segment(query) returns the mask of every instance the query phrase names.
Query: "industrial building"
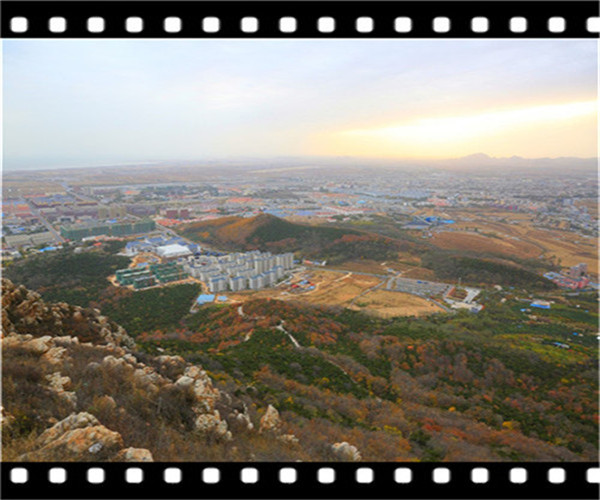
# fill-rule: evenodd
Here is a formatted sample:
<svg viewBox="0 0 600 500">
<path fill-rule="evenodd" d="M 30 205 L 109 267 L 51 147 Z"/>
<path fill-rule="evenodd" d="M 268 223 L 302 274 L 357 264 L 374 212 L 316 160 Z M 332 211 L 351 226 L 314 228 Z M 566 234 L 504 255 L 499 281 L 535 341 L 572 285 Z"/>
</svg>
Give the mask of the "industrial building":
<svg viewBox="0 0 600 500">
<path fill-rule="evenodd" d="M 154 221 L 150 220 L 144 220 L 135 222 L 107 223 L 100 224 L 96 223 L 90 224 L 84 224 L 65 226 L 61 226 L 60 232 L 63 237 L 69 240 L 81 240 L 88 237 L 106 235 L 116 237 L 126 236 L 151 232 L 156 229 L 156 225 Z"/>
<path fill-rule="evenodd" d="M 177 243 L 173 244 L 162 246 L 156 248 L 156 254 L 162 258 L 166 260 L 177 259 L 177 258 L 190 256 L 193 252 L 187 246 Z"/>
<path fill-rule="evenodd" d="M 160 236 L 140 238 L 127 243 L 124 252 L 128 256 L 133 256 L 142 252 L 151 252 L 159 254 L 159 248 L 163 248 L 162 252 L 173 253 L 177 250 L 181 253 L 180 257 L 187 256 L 199 251 L 200 247 L 197 244 L 189 243 L 181 237 L 167 238 Z M 170 250 L 165 250 L 166 247 L 172 247 L 175 246 L 187 248 L 185 254 L 183 248 L 174 248 Z"/>
<path fill-rule="evenodd" d="M 160 283 L 162 284 L 183 279 L 187 277 L 187 275 L 181 266 L 174 263 L 167 263 L 165 264 L 153 264 L 140 268 L 130 268 L 117 270 L 115 274 L 117 282 L 122 286 L 126 286 L 133 285 L 135 290 L 149 287 Z"/>
<path fill-rule="evenodd" d="M 19 234 L 3 236 L 7 246 L 14 248 L 25 247 L 29 246 L 34 247 L 43 244 L 53 243 L 58 241 L 58 239 L 54 234 L 49 231 L 45 231 L 41 232 L 28 234 Z"/>
</svg>

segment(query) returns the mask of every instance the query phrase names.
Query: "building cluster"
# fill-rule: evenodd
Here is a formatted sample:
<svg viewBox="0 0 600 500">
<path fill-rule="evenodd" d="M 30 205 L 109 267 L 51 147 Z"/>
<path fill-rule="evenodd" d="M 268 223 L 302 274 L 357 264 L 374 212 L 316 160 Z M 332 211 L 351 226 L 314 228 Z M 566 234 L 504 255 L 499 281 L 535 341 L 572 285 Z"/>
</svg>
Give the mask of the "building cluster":
<svg viewBox="0 0 600 500">
<path fill-rule="evenodd" d="M 180 219 L 184 220 L 190 218 L 190 210 L 187 208 L 180 208 L 182 209 L 174 208 L 169 208 L 164 211 L 164 216 L 169 219 Z"/>
<path fill-rule="evenodd" d="M 174 262 L 160 264 L 151 264 L 140 267 L 117 270 L 115 274 L 117 282 L 122 286 L 132 285 L 137 290 L 153 286 L 159 284 L 163 284 L 184 279 L 188 276 L 180 265 Z"/>
<path fill-rule="evenodd" d="M 155 222 L 151 220 L 142 220 L 140 221 L 130 221 L 114 222 L 108 221 L 104 223 L 93 222 L 73 225 L 64 225 L 60 227 L 60 233 L 66 239 L 75 241 L 97 236 L 104 235 L 115 237 L 121 237 L 150 232 L 155 230 L 156 226 Z"/>
<path fill-rule="evenodd" d="M 127 210 L 125 206 L 117 204 L 106 205 L 100 204 L 97 200 L 78 197 L 73 196 L 69 194 L 64 195 L 58 194 L 47 196 L 28 196 L 28 203 L 42 216 L 50 222 L 67 223 L 72 223 L 78 220 L 99 220 L 123 218 L 127 215 Z"/>
<path fill-rule="evenodd" d="M 126 244 L 124 252 L 126 256 L 133 256 L 143 252 L 147 252 L 154 253 L 164 260 L 173 260 L 192 255 L 200 250 L 199 244 L 190 243 L 180 237 L 169 238 L 162 236 L 149 236 L 136 239 Z"/>
<path fill-rule="evenodd" d="M 243 253 L 231 253 L 223 256 L 207 255 L 198 255 L 188 258 L 183 267 L 192 276 L 206 283 L 211 293 L 221 292 L 226 290 L 237 291 L 248 289 L 254 290 L 272 286 L 285 276 L 287 271 L 294 266 L 293 253 L 288 253 L 273 255 L 268 252 L 261 252 L 257 250 Z"/>
<path fill-rule="evenodd" d="M 573 266 L 565 273 L 548 272 L 543 276 L 550 280 L 558 286 L 564 288 L 574 290 L 584 289 L 590 284 L 590 280 L 588 276 L 588 271 L 587 264 L 581 263 Z"/>
</svg>

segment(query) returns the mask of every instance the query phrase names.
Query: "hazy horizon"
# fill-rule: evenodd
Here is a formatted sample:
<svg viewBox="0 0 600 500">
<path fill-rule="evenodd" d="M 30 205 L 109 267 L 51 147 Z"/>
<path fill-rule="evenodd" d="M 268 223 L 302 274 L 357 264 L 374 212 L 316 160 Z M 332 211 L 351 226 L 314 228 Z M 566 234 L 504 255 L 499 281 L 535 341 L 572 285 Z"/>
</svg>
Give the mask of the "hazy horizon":
<svg viewBox="0 0 600 500">
<path fill-rule="evenodd" d="M 4 42 L 4 146 L 3 161 L 6 171 L 97 167 L 130 164 L 224 160 L 313 157 L 343 157 L 421 162 L 459 158 L 481 153 L 494 157 L 553 158 L 568 157 L 597 158 L 597 43 L 592 40 L 473 40 L 469 41 L 367 40 L 258 40 L 254 41 L 210 40 L 137 41 L 133 40 L 12 40 Z"/>
</svg>

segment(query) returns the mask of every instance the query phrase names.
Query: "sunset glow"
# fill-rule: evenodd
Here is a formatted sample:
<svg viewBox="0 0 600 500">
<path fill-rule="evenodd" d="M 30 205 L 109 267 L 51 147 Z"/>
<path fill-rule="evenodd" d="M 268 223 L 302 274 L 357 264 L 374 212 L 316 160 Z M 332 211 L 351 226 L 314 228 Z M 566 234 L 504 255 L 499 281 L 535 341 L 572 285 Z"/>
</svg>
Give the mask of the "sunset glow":
<svg viewBox="0 0 600 500">
<path fill-rule="evenodd" d="M 523 134 L 532 139 L 540 135 L 547 134 L 551 135 L 557 129 L 565 129 L 560 147 L 567 149 L 565 145 L 578 145 L 586 129 L 593 132 L 597 105 L 597 101 L 585 101 L 515 109 L 501 110 L 463 116 L 435 116 L 422 118 L 395 125 L 374 128 L 346 130 L 333 134 L 332 140 L 339 152 L 350 149 L 377 156 L 386 156 L 390 155 L 442 157 L 455 154 L 470 154 L 473 150 L 473 144 L 504 137 L 494 148 L 496 154 L 519 154 L 515 149 L 516 144 L 522 143 Z M 589 142 L 591 147 L 585 153 L 590 156 L 594 156 L 593 140 Z M 548 143 L 549 152 L 553 147 Z M 578 154 L 574 148 L 572 154 Z"/>
</svg>

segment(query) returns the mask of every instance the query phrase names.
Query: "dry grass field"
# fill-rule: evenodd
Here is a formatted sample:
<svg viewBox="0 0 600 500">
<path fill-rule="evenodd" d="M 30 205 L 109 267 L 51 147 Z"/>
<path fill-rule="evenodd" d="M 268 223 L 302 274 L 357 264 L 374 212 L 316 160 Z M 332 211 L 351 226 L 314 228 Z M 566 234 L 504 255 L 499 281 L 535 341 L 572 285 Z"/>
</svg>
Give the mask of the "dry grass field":
<svg viewBox="0 0 600 500">
<path fill-rule="evenodd" d="M 345 274 L 327 271 L 319 271 L 312 274 L 312 280 L 315 284 L 315 289 L 302 294 L 299 298 L 304 302 L 317 305 L 345 305 L 367 290 L 379 284 L 382 280 L 373 276 L 358 275 L 349 272 Z"/>
<path fill-rule="evenodd" d="M 435 304 L 424 299 L 410 294 L 379 289 L 369 292 L 354 302 L 349 308 L 354 310 L 358 310 L 384 318 L 389 318 L 397 316 L 420 316 L 443 312 L 443 310 Z"/>
<path fill-rule="evenodd" d="M 445 231 L 434 234 L 430 241 L 441 249 L 461 250 L 514 256 L 522 259 L 537 258 L 542 254 L 542 249 L 537 245 L 518 239 L 514 236 L 510 237 L 505 234 L 504 237 L 500 236 L 491 236 L 462 231 L 445 232 Z"/>
<path fill-rule="evenodd" d="M 587 264 L 591 274 L 598 277 L 598 246 L 595 238 L 585 238 L 565 230 L 542 229 L 534 226 L 532 216 L 527 214 L 500 211 L 489 209 L 477 211 L 461 210 L 448 210 L 448 216 L 463 221 L 451 226 L 456 231 L 435 233 L 430 241 L 440 248 L 489 252 L 525 259 L 535 258 L 558 259 L 563 267 L 569 267 L 583 262 Z M 588 202 L 590 212 L 595 213 Z M 474 233 L 475 228 L 479 234 Z"/>
<path fill-rule="evenodd" d="M 583 238 L 564 231 L 554 231 L 535 229 L 526 230 L 524 237 L 539 244 L 545 248 L 546 252 L 546 256 L 553 256 L 560 260 L 562 266 L 570 267 L 582 262 L 588 265 L 589 272 L 597 276 L 598 274 L 598 250 L 597 241 L 592 238 Z"/>
<path fill-rule="evenodd" d="M 306 272 L 292 279 L 293 284 L 307 278 L 316 287 L 312 290 L 293 292 L 289 285 L 280 286 L 276 288 L 257 291 L 248 291 L 226 294 L 232 303 L 242 303 L 248 300 L 260 298 L 267 298 L 292 301 L 319 306 L 339 306 L 361 311 L 382 317 L 405 316 L 416 316 L 440 312 L 440 308 L 424 299 L 408 294 L 373 288 L 381 283 L 381 279 L 374 276 L 357 275 L 351 272 L 346 273 L 322 270 Z"/>
</svg>

